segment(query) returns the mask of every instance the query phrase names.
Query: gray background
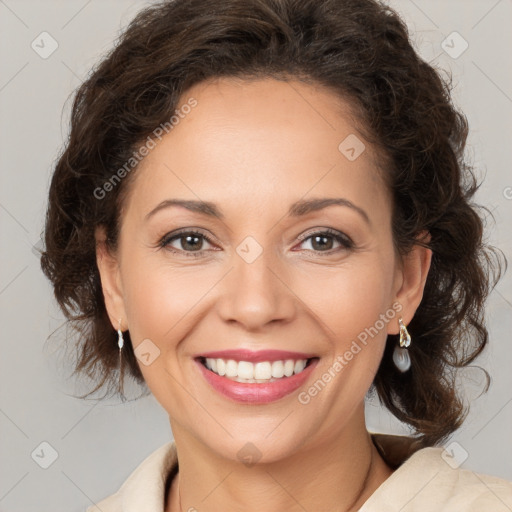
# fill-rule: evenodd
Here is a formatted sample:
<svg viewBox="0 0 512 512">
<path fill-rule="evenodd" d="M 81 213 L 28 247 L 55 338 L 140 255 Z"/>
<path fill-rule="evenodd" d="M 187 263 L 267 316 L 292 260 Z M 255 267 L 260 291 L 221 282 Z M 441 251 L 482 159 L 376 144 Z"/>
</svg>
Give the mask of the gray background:
<svg viewBox="0 0 512 512">
<path fill-rule="evenodd" d="M 63 318 L 53 302 L 50 286 L 41 272 L 33 247 L 38 245 L 43 224 L 48 183 L 53 164 L 67 133 L 71 95 L 101 54 L 109 49 L 118 33 L 146 3 L 140 1 L 88 0 L 46 1 L 0 0 L 0 131 L 0 211 L 1 247 L 0 284 L 1 337 L 0 454 L 0 511 L 77 512 L 114 492 L 132 471 L 151 452 L 172 438 L 167 415 L 152 396 L 129 403 L 81 401 L 70 396 L 83 390 L 72 380 L 56 336 L 46 345 L 47 336 L 62 324 Z M 497 222 L 489 222 L 489 240 L 502 249 L 512 263 L 512 191 L 511 154 L 512 68 L 510 63 L 512 0 L 394 0 L 389 3 L 403 15 L 413 33 L 417 49 L 425 59 L 453 73 L 456 103 L 466 112 L 471 128 L 468 153 L 485 178 L 476 201 L 489 207 Z M 450 439 L 456 458 L 467 455 L 463 467 L 512 480 L 512 444 L 510 439 L 512 420 L 512 344 L 512 280 L 509 270 L 489 299 L 487 311 L 492 343 L 478 362 L 494 376 L 490 392 L 474 402 L 465 426 Z M 368 429 L 376 431 L 401 433 L 407 430 L 378 407 L 376 400 L 368 400 Z M 455 59 L 447 55 L 440 43 L 455 30 L 470 44 L 467 50 Z M 30 45 L 45 30 L 59 43 L 56 51 L 44 60 Z M 30 457 L 43 441 L 49 443 L 57 453 L 57 459 L 45 470 Z M 471 370 L 464 384 L 469 400 L 477 397 L 480 374 Z M 451 38 L 452 52 L 461 50 L 461 40 Z M 45 449 L 46 463 L 52 450 Z"/>
</svg>

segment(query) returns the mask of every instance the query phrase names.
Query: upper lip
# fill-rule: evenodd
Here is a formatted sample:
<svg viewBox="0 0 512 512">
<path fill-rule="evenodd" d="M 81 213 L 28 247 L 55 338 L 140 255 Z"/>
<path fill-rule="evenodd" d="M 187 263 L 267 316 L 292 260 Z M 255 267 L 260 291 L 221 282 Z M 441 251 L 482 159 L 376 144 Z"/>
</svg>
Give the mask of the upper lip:
<svg viewBox="0 0 512 512">
<path fill-rule="evenodd" d="M 318 356 L 311 354 L 299 352 L 276 350 L 270 349 L 266 350 L 254 351 L 246 349 L 237 349 L 233 350 L 214 351 L 198 354 L 195 358 L 209 358 L 216 359 L 218 358 L 227 360 L 230 359 L 237 361 L 259 362 L 264 361 L 270 361 L 287 360 L 291 359 L 296 360 L 300 360 L 313 358 Z"/>
</svg>

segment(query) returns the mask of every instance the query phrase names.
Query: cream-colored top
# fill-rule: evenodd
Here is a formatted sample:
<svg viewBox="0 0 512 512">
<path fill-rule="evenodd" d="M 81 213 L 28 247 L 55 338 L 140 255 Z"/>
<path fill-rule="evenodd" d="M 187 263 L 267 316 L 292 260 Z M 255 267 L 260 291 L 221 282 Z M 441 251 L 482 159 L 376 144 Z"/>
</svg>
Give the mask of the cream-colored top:
<svg viewBox="0 0 512 512">
<path fill-rule="evenodd" d="M 444 449 L 437 447 L 425 448 L 414 451 L 410 449 L 412 438 L 376 434 L 372 434 L 372 438 L 384 457 L 392 467 L 400 464 L 391 476 L 381 484 L 360 509 L 361 512 L 512 512 L 512 482 L 460 468 L 452 468 L 457 465 L 442 456 Z M 88 508 L 86 512 L 164 512 L 166 493 L 166 483 L 168 475 L 177 471 L 177 458 L 175 442 L 173 441 L 162 446 L 149 455 L 131 474 L 116 493 Z"/>
</svg>

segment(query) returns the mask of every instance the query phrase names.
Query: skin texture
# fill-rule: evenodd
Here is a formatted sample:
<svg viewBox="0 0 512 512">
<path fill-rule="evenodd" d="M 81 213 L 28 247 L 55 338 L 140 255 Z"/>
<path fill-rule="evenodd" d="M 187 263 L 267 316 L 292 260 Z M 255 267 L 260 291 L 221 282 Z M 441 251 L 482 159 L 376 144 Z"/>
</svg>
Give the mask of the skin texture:
<svg viewBox="0 0 512 512">
<path fill-rule="evenodd" d="M 417 245 L 402 262 L 393 249 L 391 231 L 391 198 L 378 174 L 370 145 L 355 161 L 349 161 L 337 148 L 348 135 L 357 133 L 347 104 L 325 88 L 294 81 L 289 83 L 266 79 L 250 82 L 225 78 L 198 84 L 184 94 L 180 105 L 193 96 L 198 105 L 156 145 L 138 168 L 122 210 L 122 222 L 117 253 L 111 254 L 105 249 L 103 229 L 97 228 L 98 262 L 106 304 L 114 328 L 129 329 L 134 349 L 148 338 L 161 352 L 149 366 L 139 364 L 151 392 L 168 413 L 177 446 L 180 470 L 171 487 L 168 511 L 193 508 L 203 511 L 356 510 L 392 472 L 375 450 L 364 425 L 364 399 L 381 361 L 387 334 L 397 334 L 399 315 L 407 326 L 421 301 L 432 252 Z M 272 404 L 258 405 L 234 403 L 216 392 L 202 377 L 192 358 L 202 352 L 235 348 L 288 350 L 318 354 L 320 361 L 305 386 Z M 296 398 L 332 366 L 337 356 L 342 356 L 365 328 L 372 326 L 397 300 L 403 309 L 305 406 Z M 300 217 L 287 217 L 288 207 L 297 200 L 326 197 L 346 198 L 368 213 L 369 223 L 353 208 L 335 205 Z M 145 216 L 162 201 L 174 198 L 215 202 L 225 217 L 221 220 L 178 207 L 163 208 L 145 221 Z M 180 228 L 196 228 L 212 240 L 199 239 L 192 248 L 180 237 L 169 243 L 179 254 L 157 246 L 161 237 Z M 297 236 L 324 232 L 326 227 L 342 232 L 355 243 L 352 249 L 329 237 L 325 246 L 314 243 L 314 237 L 301 240 Z M 250 235 L 264 250 L 256 260 L 248 264 L 235 250 Z M 245 466 L 236 453 L 250 441 L 262 453 L 257 465 Z M 187 256 L 194 248 L 204 251 L 198 258 Z"/>
</svg>

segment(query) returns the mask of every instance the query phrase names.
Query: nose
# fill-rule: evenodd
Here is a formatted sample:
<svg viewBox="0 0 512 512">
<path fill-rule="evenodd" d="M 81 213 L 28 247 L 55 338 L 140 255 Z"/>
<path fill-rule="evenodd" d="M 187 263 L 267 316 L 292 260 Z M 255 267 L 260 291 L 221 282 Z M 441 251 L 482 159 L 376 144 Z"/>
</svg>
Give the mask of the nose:
<svg viewBox="0 0 512 512">
<path fill-rule="evenodd" d="M 235 252 L 233 256 L 233 268 L 222 281 L 220 295 L 217 304 L 217 308 L 220 315 L 225 322 L 241 324 L 246 330 L 257 331 L 264 329 L 268 324 L 280 322 L 285 323 L 292 319 L 296 311 L 296 298 L 289 284 L 283 265 L 278 262 L 277 258 L 272 258 L 271 251 L 267 248 L 255 261 L 249 262 L 245 260 Z"/>
</svg>

